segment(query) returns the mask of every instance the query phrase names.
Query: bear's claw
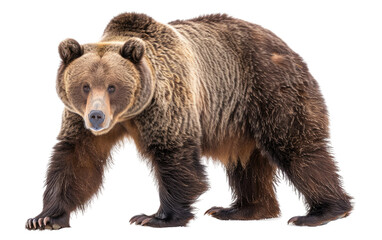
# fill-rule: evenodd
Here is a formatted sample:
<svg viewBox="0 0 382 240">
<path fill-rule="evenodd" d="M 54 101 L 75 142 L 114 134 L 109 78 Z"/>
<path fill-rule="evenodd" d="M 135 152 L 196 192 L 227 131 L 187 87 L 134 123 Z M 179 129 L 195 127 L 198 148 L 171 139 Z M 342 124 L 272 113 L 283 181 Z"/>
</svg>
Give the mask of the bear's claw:
<svg viewBox="0 0 382 240">
<path fill-rule="evenodd" d="M 130 224 L 136 223 L 134 224 L 138 225 L 142 225 L 143 226 L 149 222 L 153 217 L 154 216 L 148 216 L 144 214 L 140 215 L 138 215 L 131 218 L 130 220 Z"/>
<path fill-rule="evenodd" d="M 214 216 L 216 213 L 224 209 L 223 207 L 213 207 L 211 208 L 204 213 L 204 215 Z"/>
<path fill-rule="evenodd" d="M 61 228 L 61 226 L 59 224 L 55 223 L 56 224 L 51 224 L 51 218 L 49 217 L 39 218 L 35 217 L 37 218 L 31 218 L 27 220 L 25 227 L 29 230 L 37 230 L 37 229 L 41 230 L 48 229 L 52 229 L 56 230 Z"/>
</svg>

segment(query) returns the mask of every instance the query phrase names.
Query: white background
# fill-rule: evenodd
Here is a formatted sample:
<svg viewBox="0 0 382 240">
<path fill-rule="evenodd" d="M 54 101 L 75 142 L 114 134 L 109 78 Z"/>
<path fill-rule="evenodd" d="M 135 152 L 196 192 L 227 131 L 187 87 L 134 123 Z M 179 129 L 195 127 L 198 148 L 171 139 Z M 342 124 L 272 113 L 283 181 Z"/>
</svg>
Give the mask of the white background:
<svg viewBox="0 0 382 240">
<path fill-rule="evenodd" d="M 382 129 L 381 108 L 382 28 L 381 8 L 376 1 L 204 1 L 147 1 L 143 0 L 105 1 L 67 1 L 1 1 L 0 8 L 0 130 L 0 239 L 96 239 L 110 237 L 116 239 L 150 238 L 163 239 L 230 239 L 234 238 L 263 239 L 344 239 L 350 237 L 381 238 L 381 158 Z M 209 13 L 225 13 L 263 26 L 273 31 L 305 59 L 313 75 L 318 80 L 330 111 L 332 145 L 344 182 L 344 187 L 354 198 L 355 206 L 354 211 L 348 218 L 315 228 L 287 226 L 286 222 L 292 216 L 305 214 L 304 205 L 292 188 L 282 179 L 277 190 L 283 216 L 277 219 L 257 221 L 220 221 L 202 214 L 212 206 L 228 206 L 231 198 L 223 167 L 206 160 L 211 189 L 201 197 L 197 204 L 196 220 L 191 221 L 187 228 L 158 229 L 129 225 L 128 219 L 139 213 L 152 214 L 158 209 L 159 203 L 156 187 L 148 167 L 139 157 L 133 143 L 128 142 L 114 154 L 114 162 L 106 173 L 104 189 L 83 214 L 79 212 L 71 218 L 71 228 L 58 231 L 28 231 L 24 229 L 25 221 L 41 212 L 46 167 L 60 127 L 63 105 L 55 93 L 55 80 L 60 59 L 56 50 L 60 41 L 71 36 L 81 43 L 99 41 L 105 27 L 111 18 L 125 11 L 143 12 L 164 23 L 177 19 L 186 19 Z"/>
</svg>

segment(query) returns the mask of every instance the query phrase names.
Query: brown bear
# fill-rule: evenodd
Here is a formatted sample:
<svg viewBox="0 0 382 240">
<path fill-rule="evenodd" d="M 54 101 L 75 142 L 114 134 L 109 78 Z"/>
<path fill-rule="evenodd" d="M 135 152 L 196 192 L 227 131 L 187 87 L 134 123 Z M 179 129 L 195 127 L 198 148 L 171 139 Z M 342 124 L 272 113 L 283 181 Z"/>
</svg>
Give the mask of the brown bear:
<svg viewBox="0 0 382 240">
<path fill-rule="evenodd" d="M 57 93 L 65 105 L 61 130 L 47 172 L 42 212 L 34 218 L 27 220 L 26 229 L 57 229 L 69 226 L 70 213 L 78 209 L 83 209 L 102 184 L 103 173 L 113 147 L 125 137 L 133 139 L 141 155 L 150 161 L 158 184 L 160 199 L 160 207 L 154 215 L 139 215 L 131 218 L 130 223 L 155 227 L 185 226 L 193 216 L 192 205 L 208 187 L 205 169 L 201 162 L 202 156 L 218 160 L 225 166 L 235 200 L 229 208 L 214 207 L 205 213 L 219 219 L 246 220 L 278 217 L 280 213 L 274 187 L 276 170 L 280 169 L 305 199 L 308 209 L 307 216 L 292 217 L 288 222 L 296 225 L 317 226 L 348 215 L 352 209 L 351 199 L 343 190 L 337 168 L 329 147 L 328 113 L 317 83 L 310 73 L 304 61 L 273 33 L 257 25 L 222 14 L 204 16 L 193 19 L 162 24 L 143 14 L 125 13 L 114 18 L 107 26 L 100 42 L 82 45 L 72 39 L 64 40 L 59 46 L 59 52 L 62 62 L 57 74 Z"/>
</svg>

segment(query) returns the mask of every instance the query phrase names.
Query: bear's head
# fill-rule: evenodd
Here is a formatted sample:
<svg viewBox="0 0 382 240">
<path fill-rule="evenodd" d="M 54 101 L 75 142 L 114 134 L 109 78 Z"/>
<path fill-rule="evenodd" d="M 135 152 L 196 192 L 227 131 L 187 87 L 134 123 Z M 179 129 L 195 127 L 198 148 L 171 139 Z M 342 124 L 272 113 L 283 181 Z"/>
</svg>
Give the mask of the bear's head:
<svg viewBox="0 0 382 240">
<path fill-rule="evenodd" d="M 82 116 L 86 128 L 90 130 L 96 135 L 104 134 L 111 130 L 115 124 L 126 120 L 135 116 L 144 110 L 151 100 L 154 92 L 154 80 L 151 68 L 145 55 L 145 44 L 140 38 L 131 38 L 124 42 L 101 42 L 94 44 L 89 44 L 81 45 L 76 41 L 72 39 L 67 39 L 60 43 L 59 48 L 59 52 L 62 62 L 58 71 L 57 84 L 57 91 L 59 96 L 65 105 L 69 110 Z"/>
</svg>

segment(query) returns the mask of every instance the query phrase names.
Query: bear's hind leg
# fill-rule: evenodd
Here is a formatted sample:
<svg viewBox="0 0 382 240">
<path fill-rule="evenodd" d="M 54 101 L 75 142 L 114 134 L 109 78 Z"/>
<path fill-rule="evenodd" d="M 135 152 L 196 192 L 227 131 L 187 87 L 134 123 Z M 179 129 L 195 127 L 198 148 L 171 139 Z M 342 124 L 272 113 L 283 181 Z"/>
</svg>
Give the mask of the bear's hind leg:
<svg viewBox="0 0 382 240">
<path fill-rule="evenodd" d="M 235 201 L 230 208 L 214 207 L 206 211 L 206 214 L 221 220 L 255 220 L 278 217 L 280 213 L 279 206 L 275 195 L 274 186 L 276 168 L 269 161 L 266 157 L 262 156 L 259 149 L 255 149 L 248 163 L 243 167 L 240 161 L 227 167 L 227 173 L 230 186 L 234 195 Z"/>
<path fill-rule="evenodd" d="M 348 196 L 342 188 L 339 175 L 337 174 L 338 170 L 331 155 L 327 150 L 326 141 L 321 144 L 316 143 L 314 148 L 307 146 L 301 148 L 306 152 L 298 153 L 291 152 L 278 155 L 280 167 L 300 193 L 305 197 L 305 200 L 309 208 L 307 216 L 297 216 L 290 219 L 287 223 L 302 226 L 317 226 L 322 225 L 334 220 L 348 216 L 352 210 L 352 206 L 350 201 L 351 197 Z"/>
</svg>

